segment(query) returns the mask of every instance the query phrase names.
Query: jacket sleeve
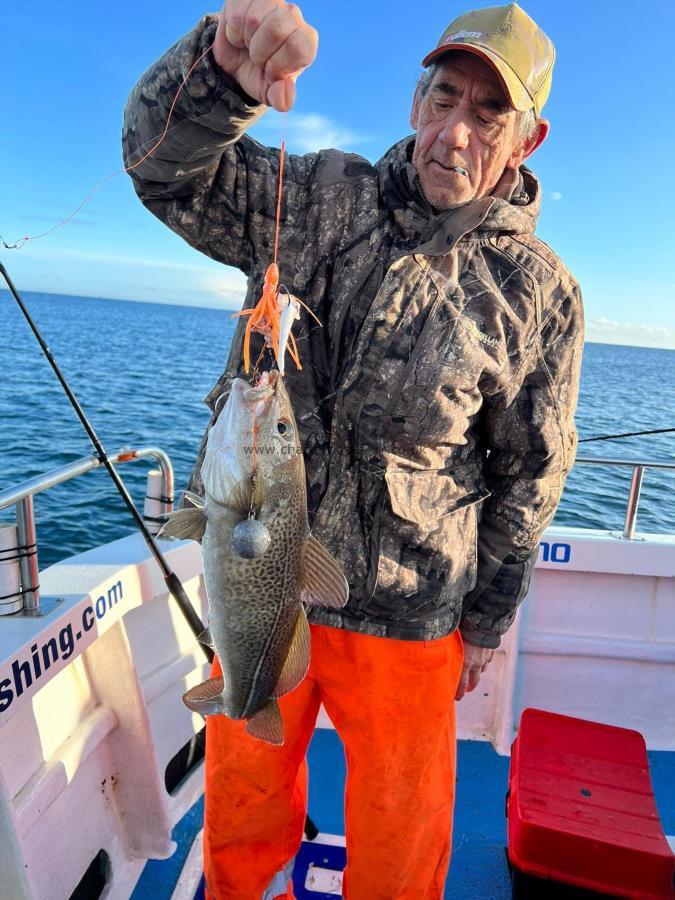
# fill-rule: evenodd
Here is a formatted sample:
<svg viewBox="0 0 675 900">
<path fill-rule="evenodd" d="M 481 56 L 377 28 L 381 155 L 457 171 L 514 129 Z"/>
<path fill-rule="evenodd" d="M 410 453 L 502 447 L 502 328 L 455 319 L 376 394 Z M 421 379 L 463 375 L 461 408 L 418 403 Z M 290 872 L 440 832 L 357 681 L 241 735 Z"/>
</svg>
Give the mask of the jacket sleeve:
<svg viewBox="0 0 675 900">
<path fill-rule="evenodd" d="M 537 556 L 540 537 L 554 516 L 569 471 L 573 465 L 577 440 L 574 422 L 583 347 L 583 308 L 579 288 L 573 283 L 571 290 L 548 316 L 540 330 L 538 340 L 528 355 L 525 377 L 519 381 L 515 396 L 496 396 L 485 400 L 482 427 L 487 457 L 485 468 L 486 487 L 492 492 L 484 503 L 478 531 L 478 567 L 476 588 L 465 597 L 461 630 L 464 640 L 479 646 L 495 649 L 513 621 L 519 604 L 527 593 Z"/>
<path fill-rule="evenodd" d="M 171 113 L 172 104 L 187 72 L 214 41 L 218 17 L 214 14 L 203 17 L 195 28 L 173 46 L 148 69 L 131 92 L 125 111 L 122 141 L 124 162 L 140 199 L 149 210 L 195 248 L 217 260 L 236 267 L 250 275 L 255 257 L 272 258 L 279 162 L 279 151 L 268 148 L 245 136 L 244 132 L 266 109 L 251 98 L 215 64 L 209 51 L 190 74 Z M 285 168 L 282 221 L 286 232 L 300 230 L 317 154 L 290 157 Z M 169 121 L 168 130 L 153 155 L 132 169 L 161 138 Z"/>
</svg>

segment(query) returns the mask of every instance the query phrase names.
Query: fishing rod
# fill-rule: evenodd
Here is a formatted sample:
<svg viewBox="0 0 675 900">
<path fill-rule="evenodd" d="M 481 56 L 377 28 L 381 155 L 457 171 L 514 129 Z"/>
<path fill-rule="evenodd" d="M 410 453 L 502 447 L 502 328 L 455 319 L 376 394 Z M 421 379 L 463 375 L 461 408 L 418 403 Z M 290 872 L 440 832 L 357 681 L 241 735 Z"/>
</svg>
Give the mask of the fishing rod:
<svg viewBox="0 0 675 900">
<path fill-rule="evenodd" d="M 579 439 L 578 443 L 582 443 L 605 440 L 609 440 L 629 437 L 659 434 L 675 432 L 675 428 L 665 428 L 661 429 L 656 429 L 616 434 L 604 435 L 589 438 Z"/>
<path fill-rule="evenodd" d="M 93 445 L 100 462 L 105 466 L 151 552 L 162 572 L 167 588 L 177 603 L 195 637 L 199 638 L 204 630 L 204 626 L 189 599 L 181 582 L 169 566 L 138 511 L 126 487 L 109 458 L 97 435 L 56 362 L 49 348 L 28 311 L 12 281 L 4 265 L 0 261 L 0 272 L 28 323 Z M 213 661 L 213 651 L 208 647 L 199 643 L 209 662 Z"/>
</svg>

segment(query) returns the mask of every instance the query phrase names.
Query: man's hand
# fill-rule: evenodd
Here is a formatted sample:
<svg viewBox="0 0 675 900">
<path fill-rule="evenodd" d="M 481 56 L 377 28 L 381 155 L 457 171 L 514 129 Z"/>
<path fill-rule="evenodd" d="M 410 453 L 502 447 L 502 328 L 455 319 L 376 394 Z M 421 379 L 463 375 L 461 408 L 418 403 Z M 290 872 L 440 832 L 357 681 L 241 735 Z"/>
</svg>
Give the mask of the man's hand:
<svg viewBox="0 0 675 900">
<path fill-rule="evenodd" d="M 318 37 L 317 31 L 305 22 L 297 6 L 284 0 L 226 0 L 219 18 L 212 54 L 218 66 L 237 81 L 244 91 L 253 98 L 282 112 L 290 109 L 295 101 L 295 78 L 312 63 L 317 53 Z"/>
<path fill-rule="evenodd" d="M 464 655 L 463 670 L 457 690 L 455 700 L 461 700 L 466 693 L 474 690 L 478 684 L 481 676 L 487 667 L 493 656 L 494 650 L 477 646 L 464 641 Z"/>
</svg>

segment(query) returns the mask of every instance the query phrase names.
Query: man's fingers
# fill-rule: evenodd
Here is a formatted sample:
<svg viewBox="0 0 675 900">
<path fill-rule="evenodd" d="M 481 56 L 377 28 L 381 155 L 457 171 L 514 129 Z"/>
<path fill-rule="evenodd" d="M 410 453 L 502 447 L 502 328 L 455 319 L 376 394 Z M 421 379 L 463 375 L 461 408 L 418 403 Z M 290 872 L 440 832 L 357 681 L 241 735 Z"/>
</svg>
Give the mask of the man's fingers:
<svg viewBox="0 0 675 900">
<path fill-rule="evenodd" d="M 293 74 L 297 77 L 300 73 L 312 63 L 316 56 L 318 44 L 318 34 L 314 29 L 305 27 L 305 29 L 298 28 L 289 34 L 273 55 L 271 55 L 266 64 L 265 71 L 266 78 L 271 82 Z"/>
<path fill-rule="evenodd" d="M 462 673 L 456 696 L 457 700 L 461 699 L 465 694 L 474 690 L 479 683 L 482 674 L 487 668 L 494 655 L 494 650 L 486 648 L 479 647 L 468 642 L 464 642 L 464 660 Z"/>
<path fill-rule="evenodd" d="M 294 105 L 296 97 L 296 89 L 294 81 L 290 76 L 271 85 L 267 93 L 267 104 L 280 112 L 286 112 Z"/>
<path fill-rule="evenodd" d="M 468 683 L 467 692 L 473 691 L 477 686 L 480 680 L 482 672 L 482 669 L 476 668 L 472 668 L 469 672 L 469 676 Z"/>
<path fill-rule="evenodd" d="M 295 101 L 296 91 L 294 81 L 303 70 L 313 62 L 318 48 L 318 35 L 315 29 L 305 23 L 300 9 L 294 4 L 279 0 L 226 0 L 221 13 L 213 49 L 213 57 L 218 66 L 234 78 L 250 96 L 281 111 L 289 110 Z"/>
<path fill-rule="evenodd" d="M 455 700 L 458 701 L 462 699 L 466 692 L 468 682 L 468 678 L 464 672 L 463 672 L 458 685 L 455 697 Z"/>
<path fill-rule="evenodd" d="M 463 669 L 456 694 L 456 700 L 460 700 L 468 692 L 472 690 L 471 683 L 471 669 L 467 667 L 468 668 Z"/>
<path fill-rule="evenodd" d="M 260 26 L 250 39 L 248 50 L 252 63 L 264 71 L 269 60 L 283 44 L 286 40 L 299 26 L 294 20 L 283 14 L 283 11 L 277 8 L 270 12 L 265 18 Z"/>
<path fill-rule="evenodd" d="M 246 46 L 244 35 L 247 14 L 249 8 L 254 0 L 228 0 L 223 10 L 223 14 L 225 18 L 225 35 L 230 44 L 235 48 L 242 49 Z"/>
<path fill-rule="evenodd" d="M 246 13 L 243 28 L 243 35 L 246 46 L 248 47 L 253 37 L 269 14 L 278 8 L 278 3 L 274 0 L 250 0 Z"/>
<path fill-rule="evenodd" d="M 473 691 L 477 686 L 480 680 L 483 669 L 476 666 L 472 666 L 463 670 L 456 694 L 456 700 L 460 700 L 465 694 Z"/>
</svg>

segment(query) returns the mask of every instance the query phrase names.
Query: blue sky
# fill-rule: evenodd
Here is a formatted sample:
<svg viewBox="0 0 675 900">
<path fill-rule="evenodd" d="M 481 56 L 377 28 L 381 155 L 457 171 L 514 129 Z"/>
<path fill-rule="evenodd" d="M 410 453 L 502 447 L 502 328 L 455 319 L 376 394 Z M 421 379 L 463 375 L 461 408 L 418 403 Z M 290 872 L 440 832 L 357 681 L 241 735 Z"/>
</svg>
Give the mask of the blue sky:
<svg viewBox="0 0 675 900">
<path fill-rule="evenodd" d="M 558 53 L 552 92 L 544 113 L 553 123 L 549 139 L 530 161 L 543 184 L 544 198 L 538 233 L 560 254 L 581 283 L 585 299 L 589 339 L 675 348 L 675 292 L 672 169 L 675 158 L 675 82 L 672 71 L 675 2 L 648 0 L 637 6 L 624 0 L 528 0 L 522 6 L 550 34 Z M 195 0 L 26 0 L 20 4 L 0 2 L 0 233 L 8 241 L 43 231 L 71 213 L 99 179 L 120 168 L 120 121 L 127 96 L 142 71 L 209 9 Z M 298 0 L 305 16 L 320 32 L 318 61 L 298 81 L 298 103 L 287 119 L 287 146 L 295 154 L 334 145 L 375 159 L 409 131 L 409 104 L 422 59 L 451 19 L 468 9 L 495 3 L 381 0 Z M 139 203 L 125 174 L 109 181 L 69 225 L 19 251 L 0 251 L 3 261 L 21 289 L 237 309 L 242 298 L 243 276 L 198 254 L 157 221 Z M 279 146 L 280 118 L 270 113 L 253 131 L 257 139 Z"/>
</svg>

